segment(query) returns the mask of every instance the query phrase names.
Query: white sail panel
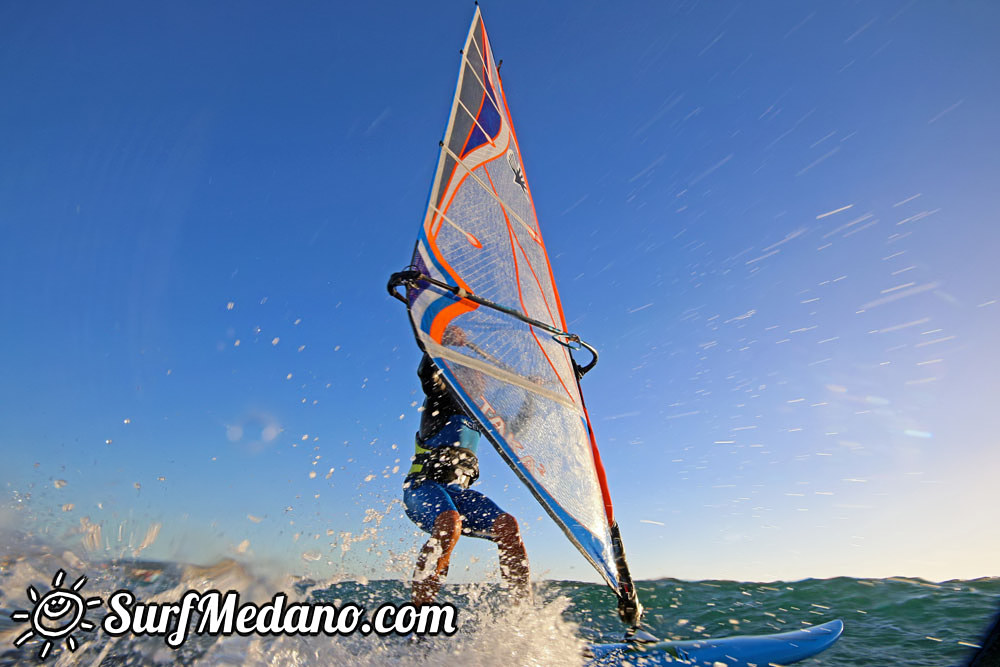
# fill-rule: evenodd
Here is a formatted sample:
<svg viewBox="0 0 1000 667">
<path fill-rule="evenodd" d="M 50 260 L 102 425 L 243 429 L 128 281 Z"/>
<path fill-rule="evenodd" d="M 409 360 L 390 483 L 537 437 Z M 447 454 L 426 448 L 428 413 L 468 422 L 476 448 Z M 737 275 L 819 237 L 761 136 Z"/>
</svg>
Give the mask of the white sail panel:
<svg viewBox="0 0 1000 667">
<path fill-rule="evenodd" d="M 442 369 L 452 389 L 482 426 L 492 443 L 574 543 L 613 588 L 619 587 L 599 466 L 570 351 L 548 331 L 420 280 L 407 294 L 410 315 L 420 345 Z M 456 94 L 412 265 L 422 274 L 512 310 L 555 331 L 565 331 L 566 326 L 499 75 L 478 7 L 463 53 Z"/>
</svg>

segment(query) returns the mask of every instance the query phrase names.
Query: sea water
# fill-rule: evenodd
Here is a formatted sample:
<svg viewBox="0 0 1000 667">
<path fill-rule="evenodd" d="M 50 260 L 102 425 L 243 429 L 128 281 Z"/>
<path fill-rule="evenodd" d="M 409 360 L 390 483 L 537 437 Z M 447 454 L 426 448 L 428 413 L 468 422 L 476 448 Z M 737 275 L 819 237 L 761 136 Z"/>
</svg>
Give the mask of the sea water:
<svg viewBox="0 0 1000 667">
<path fill-rule="evenodd" d="M 169 648 L 162 636 L 110 636 L 99 627 L 107 604 L 88 612 L 98 626 L 88 632 L 78 628 L 72 635 L 77 650 L 71 651 L 65 638 L 54 639 L 45 663 L 99 665 L 175 664 L 206 665 L 476 665 L 503 667 L 518 665 L 582 665 L 585 644 L 618 641 L 622 628 L 614 613 L 615 599 L 606 587 L 591 583 L 550 581 L 535 583 L 533 600 L 515 600 L 496 584 L 452 585 L 444 587 L 440 601 L 456 606 L 459 627 L 455 635 L 428 637 L 418 643 L 399 636 L 284 637 L 240 636 L 215 637 L 193 634 L 180 648 Z M 974 653 L 1000 605 L 1000 578 L 934 583 L 910 578 L 864 579 L 842 578 L 767 583 L 661 580 L 638 582 L 647 629 L 663 639 L 691 639 L 788 631 L 838 618 L 845 620 L 846 632 L 834 647 L 801 665 L 964 665 Z M 298 601 L 359 605 L 371 610 L 385 603 L 407 603 L 409 584 L 399 581 L 319 581 L 290 577 L 264 576 L 230 559 L 207 567 L 170 563 L 131 561 L 83 563 L 68 555 L 48 554 L 8 559 L 0 565 L 0 665 L 36 665 L 45 638 L 37 634 L 17 648 L 13 645 L 27 625 L 10 619 L 14 611 L 32 608 L 30 588 L 42 595 L 53 588 L 53 573 L 64 569 L 66 590 L 84 574 L 88 578 L 79 588 L 80 596 L 107 599 L 117 590 L 128 589 L 142 602 L 176 602 L 188 590 L 238 591 L 246 601 L 265 601 L 280 592 Z"/>
</svg>

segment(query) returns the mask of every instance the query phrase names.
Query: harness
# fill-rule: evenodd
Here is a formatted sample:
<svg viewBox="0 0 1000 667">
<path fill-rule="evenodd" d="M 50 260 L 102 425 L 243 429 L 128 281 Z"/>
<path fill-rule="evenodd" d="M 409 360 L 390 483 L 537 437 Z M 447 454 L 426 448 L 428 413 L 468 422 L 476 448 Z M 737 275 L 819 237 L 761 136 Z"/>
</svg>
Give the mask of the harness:
<svg viewBox="0 0 1000 667">
<path fill-rule="evenodd" d="M 415 442 L 415 456 L 405 481 L 412 486 L 428 480 L 444 485 L 456 484 L 465 489 L 472 485 L 479 477 L 478 457 L 472 450 L 456 446 L 443 446 L 424 448 L 418 435 Z"/>
<path fill-rule="evenodd" d="M 404 482 L 412 486 L 428 479 L 443 485 L 456 484 L 466 489 L 479 478 L 479 469 L 476 451 L 480 434 L 477 422 L 466 415 L 462 407 L 452 395 L 444 381 L 440 371 L 425 354 L 417 370 L 425 396 L 420 428 L 415 438 L 415 453 L 412 465 Z"/>
</svg>

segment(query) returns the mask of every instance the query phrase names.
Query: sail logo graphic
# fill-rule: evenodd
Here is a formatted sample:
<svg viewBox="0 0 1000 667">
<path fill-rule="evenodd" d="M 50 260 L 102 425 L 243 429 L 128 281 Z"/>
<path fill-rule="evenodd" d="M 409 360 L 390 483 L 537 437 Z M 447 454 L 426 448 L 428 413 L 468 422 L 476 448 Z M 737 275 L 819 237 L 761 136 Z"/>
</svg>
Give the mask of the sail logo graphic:
<svg viewBox="0 0 1000 667">
<path fill-rule="evenodd" d="M 506 155 L 507 161 L 514 175 L 513 182 L 522 188 L 522 192 L 526 194 L 526 182 L 524 178 L 523 173 L 513 149 L 509 149 Z"/>
<path fill-rule="evenodd" d="M 65 640 L 66 647 L 73 653 L 79 645 L 73 633 L 77 629 L 88 631 L 95 629 L 95 624 L 85 619 L 86 609 L 102 605 L 102 601 L 99 597 L 84 598 L 80 591 L 86 583 L 87 577 L 82 575 L 68 589 L 62 586 L 65 579 L 65 570 L 59 569 L 52 579 L 52 589 L 43 595 L 31 584 L 26 589 L 29 599 L 34 605 L 33 610 L 19 610 L 11 613 L 11 619 L 16 622 L 28 622 L 31 626 L 13 642 L 16 648 L 35 637 L 41 638 L 42 643 L 38 656 L 39 660 L 44 661 L 52 650 L 54 642 Z"/>
</svg>

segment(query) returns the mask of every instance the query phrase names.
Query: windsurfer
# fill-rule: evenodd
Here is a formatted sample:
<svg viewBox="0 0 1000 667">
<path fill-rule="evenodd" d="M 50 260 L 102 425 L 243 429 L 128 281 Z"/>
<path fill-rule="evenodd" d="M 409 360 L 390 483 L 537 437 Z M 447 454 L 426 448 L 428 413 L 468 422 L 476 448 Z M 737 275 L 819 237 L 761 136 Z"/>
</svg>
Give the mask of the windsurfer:
<svg viewBox="0 0 1000 667">
<path fill-rule="evenodd" d="M 412 603 L 417 606 L 432 603 L 447 573 L 451 555 L 461 534 L 490 540 L 497 544 L 502 578 L 518 597 L 528 594 L 529 570 L 528 561 L 516 519 L 483 494 L 470 488 L 479 476 L 476 452 L 481 433 L 475 420 L 466 414 L 461 405 L 450 393 L 439 369 L 425 353 L 417 370 L 425 396 L 413 463 L 404 481 L 404 502 L 407 516 L 419 527 L 431 536 L 421 550 L 417 560 L 412 589 Z M 461 329 L 449 325 L 442 339 L 444 345 L 458 347 L 470 345 Z"/>
</svg>

